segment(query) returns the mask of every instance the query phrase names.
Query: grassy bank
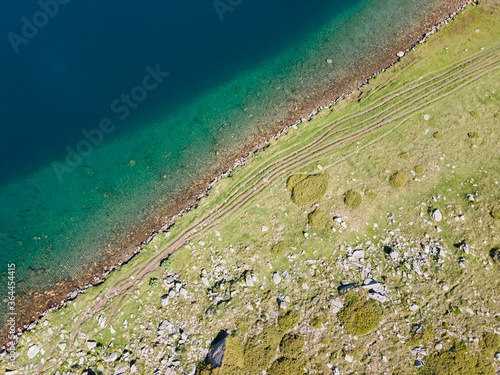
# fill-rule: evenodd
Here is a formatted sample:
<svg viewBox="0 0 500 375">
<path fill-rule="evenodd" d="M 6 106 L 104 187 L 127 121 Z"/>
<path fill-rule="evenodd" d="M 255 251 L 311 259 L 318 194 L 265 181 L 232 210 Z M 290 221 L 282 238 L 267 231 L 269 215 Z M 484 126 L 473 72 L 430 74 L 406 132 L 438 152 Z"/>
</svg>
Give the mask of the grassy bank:
<svg viewBox="0 0 500 375">
<path fill-rule="evenodd" d="M 20 373 L 96 373 L 111 374 L 173 373 L 256 374 L 265 370 L 270 374 L 329 373 L 397 373 L 401 374 L 496 373 L 500 364 L 493 356 L 500 350 L 499 264 L 494 250 L 500 246 L 500 222 L 495 214 L 500 208 L 499 126 L 500 56 L 498 1 L 488 1 L 469 7 L 453 21 L 360 90 L 295 127 L 249 158 L 246 164 L 219 180 L 196 207 L 182 216 L 168 232 L 157 235 L 138 256 L 107 276 L 106 281 L 40 320 L 34 328 L 22 335 L 17 348 L 20 356 L 14 363 Z M 212 370 L 201 363 L 219 331 L 229 331 L 222 366 Z M 4 356 L 0 369 L 10 368 Z"/>
</svg>

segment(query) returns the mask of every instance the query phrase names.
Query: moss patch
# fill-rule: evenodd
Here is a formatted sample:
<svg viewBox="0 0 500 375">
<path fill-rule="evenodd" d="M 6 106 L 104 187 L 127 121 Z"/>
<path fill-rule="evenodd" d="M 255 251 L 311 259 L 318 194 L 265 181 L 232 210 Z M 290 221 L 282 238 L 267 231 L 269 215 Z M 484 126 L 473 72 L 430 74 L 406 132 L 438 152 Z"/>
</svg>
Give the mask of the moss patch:
<svg viewBox="0 0 500 375">
<path fill-rule="evenodd" d="M 313 228 L 322 228 L 326 226 L 327 221 L 327 217 L 325 213 L 325 212 L 320 209 L 317 209 L 308 215 L 308 225 Z"/>
<path fill-rule="evenodd" d="M 365 195 L 368 199 L 372 199 L 376 198 L 376 194 L 374 190 L 374 189 L 369 188 L 367 189 L 366 189 L 364 193 Z"/>
<path fill-rule="evenodd" d="M 434 134 L 433 132 L 433 137 L 437 139 L 440 139 L 442 136 L 443 135 L 439 132 L 435 132 Z"/>
<path fill-rule="evenodd" d="M 291 359 L 289 358 L 281 357 L 274 362 L 267 373 L 270 375 L 294 375 L 303 374 L 304 372 L 301 367 L 302 367 L 302 363 L 300 361 Z"/>
<path fill-rule="evenodd" d="M 287 190 L 291 192 L 293 189 L 297 184 L 299 182 L 307 178 L 308 177 L 307 175 L 299 174 L 297 175 L 293 175 L 289 177 L 286 183 L 286 186 Z"/>
<path fill-rule="evenodd" d="M 406 183 L 408 178 L 407 173 L 403 171 L 396 171 L 390 178 L 390 184 L 395 188 L 399 188 L 403 187 Z"/>
<path fill-rule="evenodd" d="M 290 330 L 291 329 L 299 322 L 300 318 L 300 314 L 296 311 L 288 311 L 286 314 L 279 316 L 278 320 L 278 324 L 281 329 L 285 332 Z"/>
<path fill-rule="evenodd" d="M 346 332 L 358 336 L 365 335 L 378 326 L 381 319 L 381 314 L 380 309 L 375 301 L 367 299 L 363 297 L 357 297 L 346 305 L 338 312 L 337 317 L 341 325 L 343 325 Z"/>
<path fill-rule="evenodd" d="M 281 352 L 284 357 L 291 358 L 297 358 L 301 352 L 303 348 L 304 344 L 304 338 L 296 334 L 290 333 L 285 335 L 282 339 L 279 347 Z"/>
<path fill-rule="evenodd" d="M 352 208 L 358 208 L 361 204 L 362 198 L 360 193 L 353 190 L 348 190 L 344 195 L 344 203 L 348 206 Z"/>
<path fill-rule="evenodd" d="M 314 203 L 316 202 L 325 194 L 328 187 L 328 177 L 325 175 L 316 174 L 318 175 L 311 175 L 297 183 L 293 188 L 291 198 L 294 203 L 299 206 L 302 206 Z"/>
<path fill-rule="evenodd" d="M 414 170 L 416 174 L 423 174 L 425 171 L 425 167 L 422 165 L 418 165 L 414 167 Z"/>
<path fill-rule="evenodd" d="M 464 343 L 455 344 L 450 351 L 444 350 L 436 354 L 433 354 L 427 357 L 425 365 L 421 373 L 423 375 L 446 375 L 469 374 L 477 374 L 494 375 L 494 369 L 491 365 L 480 358 L 469 353 Z"/>
<path fill-rule="evenodd" d="M 494 209 L 496 210 L 492 210 L 490 214 L 491 214 L 492 217 L 496 220 L 500 220 L 500 209 Z"/>
</svg>

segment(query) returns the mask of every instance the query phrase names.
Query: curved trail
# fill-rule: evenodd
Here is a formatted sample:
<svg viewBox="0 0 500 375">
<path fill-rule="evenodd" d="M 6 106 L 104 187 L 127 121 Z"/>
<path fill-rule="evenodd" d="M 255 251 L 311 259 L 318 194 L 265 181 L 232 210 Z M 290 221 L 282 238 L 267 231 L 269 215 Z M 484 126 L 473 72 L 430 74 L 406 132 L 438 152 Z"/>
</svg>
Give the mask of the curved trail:
<svg viewBox="0 0 500 375">
<path fill-rule="evenodd" d="M 70 335 L 69 348 L 71 348 L 81 325 L 93 317 L 106 306 L 105 311 L 111 311 L 105 322 L 108 326 L 122 300 L 135 290 L 135 284 L 147 274 L 157 269 L 161 260 L 181 247 L 186 243 L 202 235 L 254 198 L 271 183 L 275 181 L 286 173 L 311 161 L 333 150 L 343 143 L 351 141 L 367 133 L 411 114 L 458 91 L 467 85 L 500 68 L 498 56 L 494 53 L 498 47 L 453 65 L 448 70 L 422 82 L 422 78 L 433 73 L 429 73 L 419 79 L 375 100 L 371 107 L 360 113 L 323 125 L 319 132 L 313 134 L 314 140 L 290 153 L 292 146 L 279 152 L 276 156 L 279 158 L 268 164 L 264 161 L 245 173 L 252 173 L 240 183 L 232 187 L 233 191 L 218 205 L 179 233 L 175 239 L 156 253 L 144 264 L 139 264 L 116 280 L 81 314 Z M 382 107 L 396 98 L 401 100 L 366 119 L 353 125 L 338 129 L 340 125 L 359 118 Z M 351 130 L 369 122 L 367 126 L 327 143 L 334 135 Z M 454 83 L 464 79 L 466 80 L 450 90 L 432 99 L 433 94 L 445 89 Z M 40 373 L 51 367 L 47 362 L 48 368 L 39 367 L 36 371 Z M 460 70 L 457 74 L 451 75 L 464 66 L 466 71 Z M 417 96 L 417 98 L 403 105 L 402 104 Z M 387 89 L 386 85 L 376 91 Z M 485 70 L 477 75 L 473 74 L 481 70 Z M 403 96 L 412 92 L 407 98 Z M 492 58 L 494 61 L 484 62 Z"/>
</svg>

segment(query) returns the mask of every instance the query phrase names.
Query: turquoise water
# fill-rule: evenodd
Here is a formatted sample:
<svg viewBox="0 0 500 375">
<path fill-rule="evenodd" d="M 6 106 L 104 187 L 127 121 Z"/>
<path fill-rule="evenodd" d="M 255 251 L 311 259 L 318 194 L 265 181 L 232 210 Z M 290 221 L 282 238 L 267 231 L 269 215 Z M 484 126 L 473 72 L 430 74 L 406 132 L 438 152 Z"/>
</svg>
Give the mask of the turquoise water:
<svg viewBox="0 0 500 375">
<path fill-rule="evenodd" d="M 182 4 L 130 5 L 116 9 L 99 3 L 67 4 L 29 44 L 19 46 L 20 51 L 7 63 L 15 64 L 19 77 L 3 72 L 0 79 L 16 89 L 3 92 L 1 153 L 3 179 L 0 188 L 0 268 L 3 289 L 9 262 L 17 265 L 18 293 L 51 289 L 63 280 L 77 280 L 117 245 L 138 236 L 137 225 L 153 220 L 163 221 L 168 208 L 200 179 L 234 156 L 243 146 L 289 117 L 291 109 L 302 108 L 325 92 L 334 92 L 384 54 L 395 54 L 407 35 L 444 1 L 364 0 L 348 4 L 332 1 L 319 1 L 313 5 L 297 1 L 244 1 L 221 19 L 209 1 L 200 5 L 192 0 Z M 8 29 L 20 29 L 20 17 L 37 9 L 24 9 L 9 20 Z M 101 48 L 98 42 L 107 28 L 114 30 Z M 137 99 L 129 106 L 120 98 L 123 92 Z M 80 36 L 77 40 L 60 36 L 66 30 Z M 102 23 L 103 29 L 89 30 L 89 22 Z M 155 18 L 149 15 L 160 13 L 162 6 L 169 16 Z M 7 306 L 1 305 L 0 314 L 3 321 Z M 148 15 L 138 22 L 140 10 Z M 29 304 L 31 299 L 25 296 L 20 303 Z M 39 75 L 35 78 L 25 75 L 31 71 Z"/>
</svg>

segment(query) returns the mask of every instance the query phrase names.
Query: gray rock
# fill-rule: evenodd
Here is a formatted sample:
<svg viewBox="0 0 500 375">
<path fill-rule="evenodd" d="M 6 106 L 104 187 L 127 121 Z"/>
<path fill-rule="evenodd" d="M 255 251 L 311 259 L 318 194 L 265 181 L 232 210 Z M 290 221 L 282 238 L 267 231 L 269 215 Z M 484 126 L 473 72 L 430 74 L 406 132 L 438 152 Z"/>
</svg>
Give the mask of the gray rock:
<svg viewBox="0 0 500 375">
<path fill-rule="evenodd" d="M 217 341 L 213 342 L 207 353 L 206 362 L 213 368 L 221 366 L 226 341 L 228 334 L 224 332 L 218 334 L 219 339 L 216 338 Z"/>
<path fill-rule="evenodd" d="M 496 352 L 494 357 L 495 359 L 496 360 L 500 362 L 500 352 Z"/>
<path fill-rule="evenodd" d="M 176 330 L 173 324 L 171 324 L 168 320 L 164 320 L 158 325 L 158 329 L 159 333 L 164 334 L 162 333 L 172 334 L 176 332 Z"/>
<path fill-rule="evenodd" d="M 443 218 L 442 214 L 439 209 L 434 209 L 432 213 L 432 219 L 438 222 L 442 220 Z"/>
<path fill-rule="evenodd" d="M 421 347 L 416 347 L 410 350 L 411 354 L 415 355 L 415 356 L 419 355 L 423 356 L 427 356 L 427 353 L 425 349 Z"/>
<path fill-rule="evenodd" d="M 437 344 L 436 342 L 435 349 L 439 351 L 442 350 L 443 346 L 441 342 L 438 342 Z"/>
<path fill-rule="evenodd" d="M 372 279 L 366 279 L 364 282 L 363 288 L 373 292 L 381 294 L 386 294 L 385 287 L 374 280 Z"/>
<path fill-rule="evenodd" d="M 40 348 L 36 345 L 31 345 L 28 349 L 27 353 L 28 357 L 28 358 L 32 359 L 33 358 L 40 352 Z"/>
<path fill-rule="evenodd" d="M 118 365 L 120 366 L 116 366 L 114 369 L 113 375 L 124 375 L 128 369 L 128 366 L 122 365 Z"/>
<path fill-rule="evenodd" d="M 418 310 L 420 307 L 417 305 L 416 304 L 412 304 L 410 307 L 410 310 L 414 312 Z"/>
<path fill-rule="evenodd" d="M 118 358 L 118 352 L 115 352 L 111 353 L 107 359 L 108 362 L 113 362 L 117 360 Z"/>
<path fill-rule="evenodd" d="M 338 298 L 334 300 L 333 300 L 331 304 L 332 305 L 330 310 L 332 314 L 335 314 L 342 309 L 343 305 L 342 301 Z"/>
<path fill-rule="evenodd" d="M 169 304 L 168 303 L 169 298 L 168 294 L 166 294 L 161 297 L 161 305 L 165 307 Z"/>
<path fill-rule="evenodd" d="M 274 283 L 276 284 L 280 283 L 281 279 L 281 276 L 278 274 L 280 273 L 274 272 L 272 276 L 273 280 Z"/>
<path fill-rule="evenodd" d="M 387 297 L 379 293 L 373 292 L 369 292 L 369 297 L 379 302 L 383 303 L 387 301 Z"/>
<path fill-rule="evenodd" d="M 416 360 L 414 363 L 414 367 L 418 368 L 423 366 L 423 362 L 419 360 Z"/>
<path fill-rule="evenodd" d="M 249 287 L 253 287 L 254 285 L 254 283 L 252 275 L 248 274 L 246 274 L 245 278 L 246 286 Z"/>
<path fill-rule="evenodd" d="M 348 292 L 350 290 L 358 291 L 359 288 L 357 284 L 353 283 L 345 285 L 342 285 L 338 287 L 338 291 L 340 294 L 344 294 Z"/>
<path fill-rule="evenodd" d="M 404 51 L 401 51 L 397 52 L 397 57 L 401 58 L 402 57 L 406 54 L 405 53 Z"/>
<path fill-rule="evenodd" d="M 96 347 L 97 343 L 94 341 L 87 341 L 86 345 L 88 350 L 91 350 Z"/>
<path fill-rule="evenodd" d="M 363 250 L 355 250 L 352 254 L 352 259 L 355 261 L 360 261 L 358 260 L 364 259 L 365 255 L 365 251 Z"/>
</svg>

